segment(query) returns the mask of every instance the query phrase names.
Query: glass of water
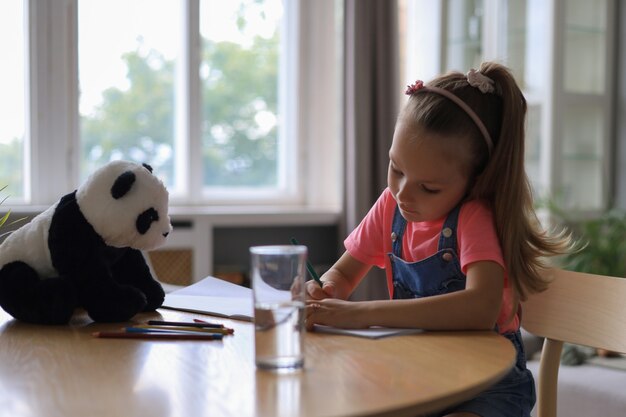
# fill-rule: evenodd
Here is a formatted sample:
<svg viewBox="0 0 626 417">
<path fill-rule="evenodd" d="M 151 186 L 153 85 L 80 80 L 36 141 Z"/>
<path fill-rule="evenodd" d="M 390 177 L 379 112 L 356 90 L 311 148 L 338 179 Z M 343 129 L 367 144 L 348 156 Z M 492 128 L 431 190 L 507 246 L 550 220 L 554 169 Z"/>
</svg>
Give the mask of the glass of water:
<svg viewBox="0 0 626 417">
<path fill-rule="evenodd" d="M 255 345 L 255 361 L 258 368 L 273 370 L 296 370 L 302 368 L 304 364 L 303 346 L 304 326 L 305 291 L 304 287 L 307 250 L 306 246 L 296 245 L 287 245 L 283 246 L 256 246 L 250 248 L 251 260 L 251 281 L 254 301 Z"/>
</svg>

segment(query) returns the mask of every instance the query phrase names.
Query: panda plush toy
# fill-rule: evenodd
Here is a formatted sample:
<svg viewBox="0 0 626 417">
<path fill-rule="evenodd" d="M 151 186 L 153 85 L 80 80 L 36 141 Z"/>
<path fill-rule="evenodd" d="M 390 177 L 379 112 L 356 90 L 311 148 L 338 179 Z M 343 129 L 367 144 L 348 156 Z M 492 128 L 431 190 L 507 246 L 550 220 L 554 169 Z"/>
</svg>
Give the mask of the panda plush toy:
<svg viewBox="0 0 626 417">
<path fill-rule="evenodd" d="M 155 310 L 164 301 L 164 292 L 160 284 L 153 277 L 141 251 L 154 249 L 164 243 L 172 228 L 168 214 L 168 193 L 162 182 L 153 174 L 151 166 L 125 161 L 114 161 L 98 169 L 75 191 L 62 197 L 57 203 L 8 236 L 0 247 L 0 306 L 15 318 L 27 322 L 45 324 L 64 324 L 70 320 L 76 308 L 84 308 L 93 320 L 99 322 L 125 322 L 139 312 Z"/>
</svg>

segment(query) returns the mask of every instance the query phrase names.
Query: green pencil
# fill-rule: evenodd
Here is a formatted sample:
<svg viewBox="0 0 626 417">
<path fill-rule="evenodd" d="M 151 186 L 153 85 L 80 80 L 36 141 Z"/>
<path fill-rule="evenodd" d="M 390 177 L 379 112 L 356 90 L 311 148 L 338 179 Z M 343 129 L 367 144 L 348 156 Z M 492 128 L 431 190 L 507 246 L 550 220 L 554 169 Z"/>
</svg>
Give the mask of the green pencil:
<svg viewBox="0 0 626 417">
<path fill-rule="evenodd" d="M 309 261 L 307 259 L 306 263 L 306 267 L 311 277 L 317 282 L 320 287 L 323 287 L 323 284 L 318 275 Z M 298 241 L 296 239 L 292 237 L 290 240 L 293 245 L 299 245 Z"/>
</svg>

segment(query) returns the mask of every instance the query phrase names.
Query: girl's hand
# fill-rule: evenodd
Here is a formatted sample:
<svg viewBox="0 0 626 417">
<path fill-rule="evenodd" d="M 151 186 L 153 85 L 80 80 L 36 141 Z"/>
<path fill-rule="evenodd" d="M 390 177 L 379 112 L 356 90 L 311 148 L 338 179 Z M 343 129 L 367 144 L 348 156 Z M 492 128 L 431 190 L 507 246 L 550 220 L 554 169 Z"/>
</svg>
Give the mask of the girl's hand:
<svg viewBox="0 0 626 417">
<path fill-rule="evenodd" d="M 363 263 L 355 259 L 346 251 L 342 256 L 321 278 L 323 285 L 321 288 L 317 282 L 310 280 L 305 283 L 306 298 L 309 300 L 321 300 L 330 298 L 347 299 L 353 290 L 369 270 L 372 266 Z"/>
<path fill-rule="evenodd" d="M 318 283 L 313 280 L 306 281 L 306 293 L 307 299 L 320 300 L 327 298 L 336 298 L 336 286 L 334 282 L 329 281 L 323 282 L 323 287 L 320 287 Z"/>
<path fill-rule="evenodd" d="M 312 330 L 315 324 L 327 325 L 340 328 L 364 328 L 368 327 L 363 320 L 362 308 L 365 304 L 362 302 L 354 302 L 331 298 L 317 300 L 308 300 L 306 308 L 306 326 L 307 330 Z"/>
</svg>

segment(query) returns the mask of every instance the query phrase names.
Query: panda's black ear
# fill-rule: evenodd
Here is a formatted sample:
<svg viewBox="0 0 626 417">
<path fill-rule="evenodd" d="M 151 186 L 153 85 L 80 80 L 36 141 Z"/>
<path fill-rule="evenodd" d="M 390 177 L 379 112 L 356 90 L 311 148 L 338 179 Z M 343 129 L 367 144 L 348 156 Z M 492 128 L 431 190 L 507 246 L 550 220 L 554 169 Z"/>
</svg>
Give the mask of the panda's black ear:
<svg viewBox="0 0 626 417">
<path fill-rule="evenodd" d="M 111 188 L 111 194 L 114 199 L 118 199 L 124 196 L 131 188 L 136 179 L 136 177 L 134 173 L 130 171 L 127 171 L 118 176 Z"/>
<path fill-rule="evenodd" d="M 153 172 L 153 168 L 149 165 L 145 163 L 142 164 L 144 168 L 145 168 L 152 173 Z"/>
</svg>

